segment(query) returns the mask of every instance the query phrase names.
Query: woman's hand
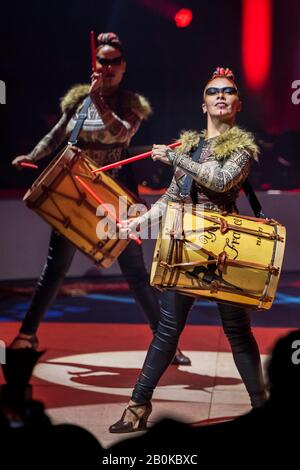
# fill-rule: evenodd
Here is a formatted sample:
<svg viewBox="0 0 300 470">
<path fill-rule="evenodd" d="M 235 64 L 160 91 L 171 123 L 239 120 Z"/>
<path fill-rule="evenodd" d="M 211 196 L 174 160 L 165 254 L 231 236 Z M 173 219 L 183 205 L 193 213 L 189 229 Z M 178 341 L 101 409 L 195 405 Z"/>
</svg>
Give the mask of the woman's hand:
<svg viewBox="0 0 300 470">
<path fill-rule="evenodd" d="M 130 238 L 132 239 L 136 238 L 136 234 L 135 231 L 136 227 L 140 224 L 139 217 L 137 217 L 133 219 L 128 219 L 120 221 L 117 225 L 119 229 L 119 233 L 120 233 L 122 239 Z"/>
<path fill-rule="evenodd" d="M 95 92 L 103 87 L 103 74 L 95 71 L 91 76 L 91 84 L 89 92 L 90 94 Z"/>
<path fill-rule="evenodd" d="M 174 152 L 172 152 L 168 146 L 164 145 L 153 145 L 151 158 L 152 156 L 153 161 L 160 161 L 165 164 L 172 165 L 172 163 L 174 156 Z"/>
<path fill-rule="evenodd" d="M 22 155 L 17 157 L 12 161 L 12 165 L 18 169 L 22 169 L 21 163 L 33 163 L 33 159 L 29 156 L 31 155 Z"/>
</svg>

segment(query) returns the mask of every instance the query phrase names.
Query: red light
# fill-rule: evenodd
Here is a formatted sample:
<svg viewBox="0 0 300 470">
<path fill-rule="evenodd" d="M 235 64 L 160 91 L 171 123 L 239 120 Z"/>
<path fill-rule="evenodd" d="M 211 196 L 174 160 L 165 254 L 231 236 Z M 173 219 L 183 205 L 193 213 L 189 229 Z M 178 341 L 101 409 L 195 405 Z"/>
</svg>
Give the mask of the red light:
<svg viewBox="0 0 300 470">
<path fill-rule="evenodd" d="M 267 190 L 271 188 L 271 184 L 267 183 L 262 183 L 260 186 L 261 189 L 263 190 Z"/>
<path fill-rule="evenodd" d="M 177 27 L 182 28 L 186 27 L 191 23 L 193 16 L 192 11 L 189 9 L 181 9 L 175 14 L 174 19 L 175 22 Z"/>
<path fill-rule="evenodd" d="M 243 67 L 246 80 L 248 87 L 254 91 L 258 91 L 262 89 L 268 78 L 270 69 L 271 55 L 272 4 L 271 0 L 243 0 L 242 46 L 243 56 Z"/>
</svg>

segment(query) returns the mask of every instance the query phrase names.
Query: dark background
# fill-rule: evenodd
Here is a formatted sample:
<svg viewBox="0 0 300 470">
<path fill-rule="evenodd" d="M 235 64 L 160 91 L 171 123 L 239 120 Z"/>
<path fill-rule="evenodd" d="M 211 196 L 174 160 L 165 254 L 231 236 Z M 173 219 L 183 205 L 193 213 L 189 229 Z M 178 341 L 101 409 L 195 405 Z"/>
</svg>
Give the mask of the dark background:
<svg viewBox="0 0 300 470">
<path fill-rule="evenodd" d="M 191 0 L 187 1 L 129 0 L 42 1 L 30 0 L 26 1 L 11 1 L 1 6 L 1 52 L 0 79 L 5 81 L 7 90 L 7 105 L 0 105 L 1 129 L 1 161 L 0 184 L 2 189 L 25 188 L 37 177 L 33 170 L 16 171 L 10 164 L 12 157 L 31 151 L 35 144 L 54 124 L 60 116 L 59 100 L 73 84 L 88 82 L 90 73 L 90 47 L 89 32 L 114 31 L 119 35 L 124 45 L 128 66 L 124 84 L 127 88 L 144 94 L 153 105 L 154 114 L 141 128 L 132 142 L 133 146 L 167 143 L 176 138 L 181 129 L 200 129 L 206 125 L 201 112 L 201 99 L 203 87 L 217 65 L 233 68 L 243 99 L 243 109 L 239 117 L 239 124 L 254 132 L 261 147 L 261 163 L 254 168 L 252 178 L 255 187 L 261 189 L 295 189 L 300 187 L 300 126 L 299 117 L 300 105 L 294 105 L 291 100 L 293 80 L 300 80 L 300 2 L 296 0 L 273 0 L 272 5 L 272 40 L 270 73 L 262 90 L 254 93 L 247 87 L 242 66 L 242 0 L 221 1 Z M 140 182 L 145 181 L 152 187 L 161 187 L 168 183 L 170 173 L 165 166 L 154 166 L 150 159 L 139 164 L 137 172 Z M 193 20 L 188 28 L 177 28 L 172 17 L 178 8 L 190 8 L 193 12 Z"/>
</svg>

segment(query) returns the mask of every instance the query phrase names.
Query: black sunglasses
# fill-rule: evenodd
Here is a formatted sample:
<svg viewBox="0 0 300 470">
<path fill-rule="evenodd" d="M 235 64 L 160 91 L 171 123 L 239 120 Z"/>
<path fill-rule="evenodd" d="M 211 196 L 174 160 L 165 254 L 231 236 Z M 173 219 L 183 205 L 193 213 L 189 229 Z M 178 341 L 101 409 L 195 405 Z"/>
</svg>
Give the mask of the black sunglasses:
<svg viewBox="0 0 300 470">
<path fill-rule="evenodd" d="M 219 92 L 231 95 L 236 95 L 238 94 L 238 90 L 235 87 L 229 86 L 220 88 L 216 87 L 210 87 L 205 90 L 205 94 L 208 95 L 215 95 L 221 93 Z"/>
<path fill-rule="evenodd" d="M 97 60 L 100 64 L 104 66 L 115 65 L 119 65 L 121 64 L 123 60 L 123 56 L 119 56 L 115 58 L 110 59 L 106 58 L 101 58 L 97 56 Z"/>
</svg>

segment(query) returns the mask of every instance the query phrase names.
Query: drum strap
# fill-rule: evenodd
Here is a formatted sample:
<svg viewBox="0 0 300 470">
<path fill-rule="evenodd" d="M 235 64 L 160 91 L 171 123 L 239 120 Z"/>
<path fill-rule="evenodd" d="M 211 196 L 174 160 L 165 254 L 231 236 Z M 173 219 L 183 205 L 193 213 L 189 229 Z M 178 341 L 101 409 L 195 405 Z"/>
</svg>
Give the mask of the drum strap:
<svg viewBox="0 0 300 470">
<path fill-rule="evenodd" d="M 89 95 L 85 100 L 82 108 L 80 112 L 77 116 L 77 118 L 76 123 L 69 139 L 68 144 L 75 145 L 77 144 L 79 135 L 85 120 L 87 117 L 88 109 L 91 103 L 91 98 Z"/>
<path fill-rule="evenodd" d="M 87 117 L 88 109 L 91 103 L 91 98 L 89 95 L 85 100 L 81 112 L 77 115 L 77 120 L 74 128 L 72 132 L 68 143 L 72 145 L 76 145 L 78 141 L 78 137 L 79 135 L 85 120 Z M 258 199 L 248 178 L 242 183 L 242 187 L 253 211 L 256 217 L 265 217 L 262 211 L 262 207 Z M 193 180 L 192 175 L 187 175 L 184 182 L 180 195 L 184 199 L 190 196 Z M 200 140 L 197 149 L 193 152 L 192 157 L 193 162 L 199 161 L 204 144 L 204 138 L 200 138 Z"/>
<path fill-rule="evenodd" d="M 192 186 L 193 182 L 193 177 L 190 175 L 186 175 L 180 194 L 180 196 L 184 199 L 190 196 Z M 199 161 L 202 151 L 204 144 L 204 138 L 200 138 L 200 140 L 198 146 L 192 155 L 192 160 L 195 162 Z"/>
<path fill-rule="evenodd" d="M 263 212 L 262 207 L 256 195 L 250 182 L 248 178 L 246 178 L 242 185 L 242 187 L 247 198 L 254 213 L 255 217 L 261 218 L 265 218 L 265 216 Z"/>
<path fill-rule="evenodd" d="M 255 217 L 262 218 L 266 218 L 262 210 L 262 207 L 258 199 L 248 178 L 246 178 L 242 185 L 242 187 L 247 198 L 254 213 Z M 193 182 L 193 179 L 191 175 L 187 175 L 180 193 L 180 196 L 184 199 L 190 196 Z M 193 152 L 192 156 L 192 160 L 196 162 L 199 161 L 204 144 L 204 138 L 200 138 L 200 140 L 197 149 Z"/>
</svg>

